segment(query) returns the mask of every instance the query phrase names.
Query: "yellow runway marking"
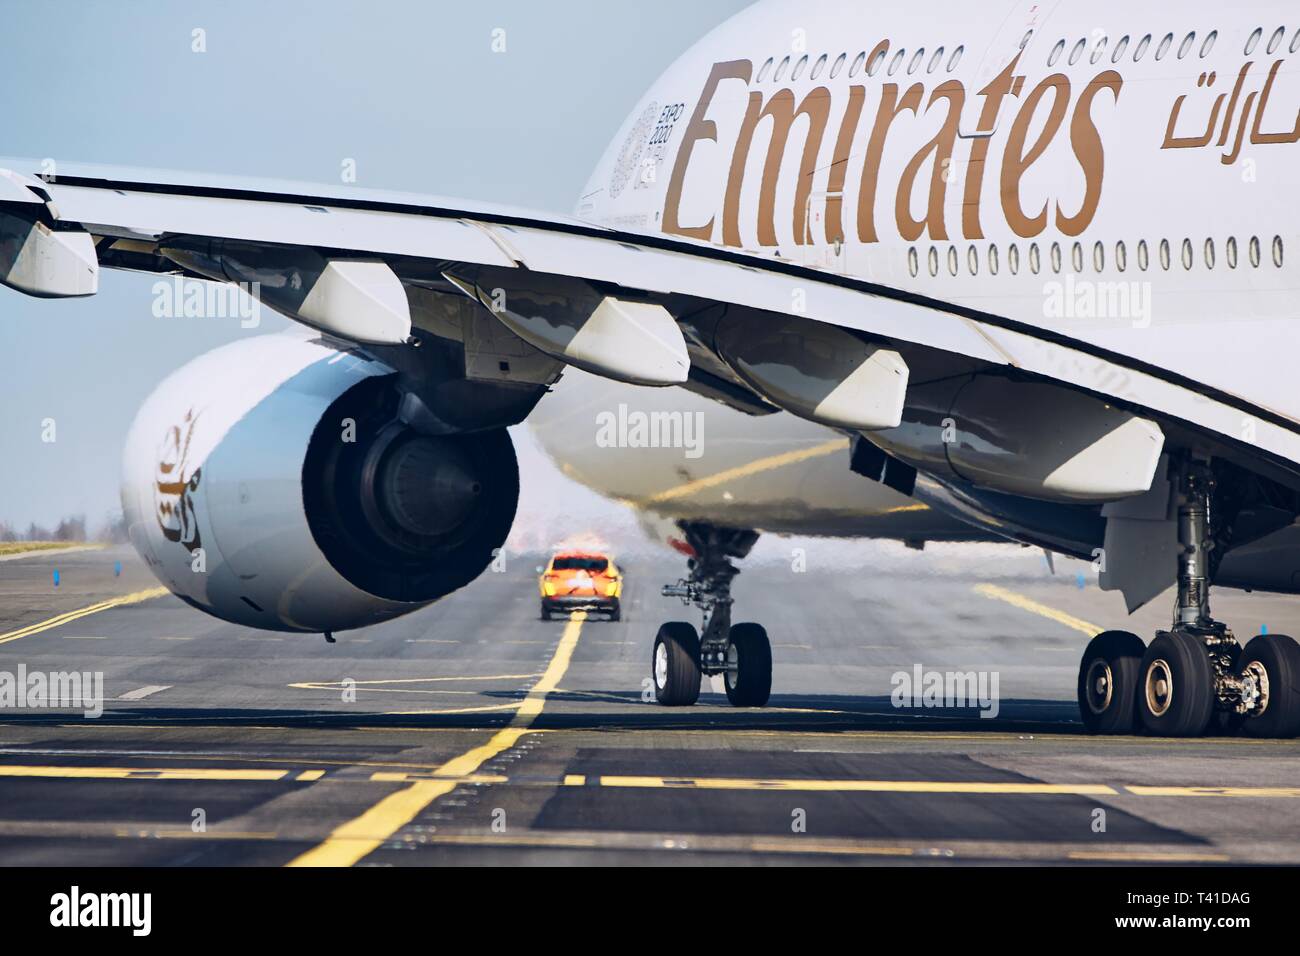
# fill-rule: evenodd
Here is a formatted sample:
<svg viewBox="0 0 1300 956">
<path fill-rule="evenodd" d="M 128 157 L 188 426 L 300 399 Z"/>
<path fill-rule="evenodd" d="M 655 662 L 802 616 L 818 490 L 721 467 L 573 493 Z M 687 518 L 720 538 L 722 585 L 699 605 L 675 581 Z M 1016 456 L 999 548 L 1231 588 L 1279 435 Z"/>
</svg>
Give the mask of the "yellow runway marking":
<svg viewBox="0 0 1300 956">
<path fill-rule="evenodd" d="M 726 852 L 764 852 L 790 854 L 881 856 L 908 856 L 925 855 L 926 851 L 903 846 L 876 845 L 844 840 L 818 840 L 802 837 L 757 839 L 700 834 L 619 834 L 619 839 L 611 841 L 609 832 L 591 836 L 581 832 L 560 832 L 516 831 L 510 834 L 438 833 L 421 836 L 421 843 L 435 845 L 486 846 L 519 846 L 582 849 L 587 848 L 657 850 L 663 849 Z"/>
<path fill-rule="evenodd" d="M 456 784 L 470 784 L 481 785 L 510 783 L 509 778 L 503 775 L 474 773 L 449 779 L 439 768 L 431 771 L 422 772 L 390 771 L 375 771 L 367 778 L 373 782 L 409 782 L 436 779 L 440 781 L 452 780 Z"/>
<path fill-rule="evenodd" d="M 988 598 L 1003 601 L 1021 609 L 1044 617 L 1092 637 L 1102 632 L 1104 628 L 1068 614 L 1012 591 L 990 584 L 985 583 L 974 586 L 976 592 Z"/>
<path fill-rule="evenodd" d="M 1107 785 L 1093 784 L 1065 784 L 1001 782 L 850 780 L 714 778 L 604 775 L 589 777 L 570 775 L 563 782 L 569 786 L 586 786 L 590 782 L 603 787 L 646 788 L 675 788 L 721 790 L 863 792 L 1031 795 L 1067 794 L 1074 795 L 1116 795 L 1117 791 Z"/>
<path fill-rule="evenodd" d="M 521 674 L 443 676 L 418 678 L 384 679 L 352 681 L 349 685 L 364 686 L 387 684 L 421 683 L 467 681 L 515 680 L 542 676 L 540 672 Z M 339 689 L 346 685 L 344 681 L 334 682 L 311 682 L 293 683 L 287 686 L 295 688 L 318 689 Z"/>
<path fill-rule="evenodd" d="M 1096 851 L 1073 851 L 1068 854 L 1068 859 L 1123 862 L 1225 862 L 1230 859 L 1228 855 L 1211 853 L 1144 851 L 1114 851 L 1098 850 Z"/>
<path fill-rule="evenodd" d="M 125 767 L 0 765 L 0 777 L 80 779 L 125 779 L 231 781 L 276 781 L 286 779 L 296 771 L 281 769 L 238 768 L 153 768 Z M 304 775 L 314 773 L 322 776 L 324 771 L 302 771 L 297 779 L 318 779 Z"/>
<path fill-rule="evenodd" d="M 87 607 L 61 614 L 41 622 L 0 635 L 0 645 L 39 633 L 108 609 L 138 603 L 167 595 L 167 588 L 159 587 L 134 592 L 94 604 Z"/>
<path fill-rule="evenodd" d="M 435 800 L 454 789 L 459 783 L 454 779 L 417 780 L 408 787 L 387 796 L 356 818 L 339 826 L 319 845 L 291 861 L 288 866 L 351 866 L 361 860 L 413 819 Z M 544 707 L 546 698 L 558 685 L 568 667 L 580 636 L 585 613 L 577 612 L 571 616 L 552 659 L 540 679 L 518 708 L 510 726 L 499 731 L 486 743 L 446 762 L 435 771 L 436 776 L 453 778 L 466 777 L 476 772 L 480 766 L 511 747 L 523 736 Z"/>
<path fill-rule="evenodd" d="M 1198 796 L 1221 797 L 1284 798 L 1300 798 L 1300 787 L 1246 787 L 1234 786 L 1224 787 L 1202 786 L 1155 786 L 1129 785 L 1124 788 L 1134 795 L 1145 796 Z"/>
<path fill-rule="evenodd" d="M 685 497 L 716 486 L 789 465 L 832 454 L 849 449 L 849 439 L 841 438 L 805 448 L 761 458 L 744 465 L 722 471 L 710 476 L 687 482 L 645 498 L 647 503 L 656 503 Z"/>
</svg>

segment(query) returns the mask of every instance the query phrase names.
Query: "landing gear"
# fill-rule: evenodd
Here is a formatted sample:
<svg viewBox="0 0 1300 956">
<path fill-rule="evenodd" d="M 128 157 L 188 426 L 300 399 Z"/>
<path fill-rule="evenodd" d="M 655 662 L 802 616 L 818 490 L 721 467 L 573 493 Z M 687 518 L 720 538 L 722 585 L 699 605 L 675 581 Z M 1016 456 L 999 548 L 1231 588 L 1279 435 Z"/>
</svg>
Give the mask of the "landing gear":
<svg viewBox="0 0 1300 956">
<path fill-rule="evenodd" d="M 1171 629 L 1160 632 L 1145 650 L 1135 636 L 1126 632 L 1105 632 L 1091 641 L 1081 663 L 1078 690 L 1081 719 L 1091 733 L 1129 733 L 1136 724 L 1151 735 L 1190 737 L 1212 732 L 1233 733 L 1239 727 L 1258 737 L 1288 737 L 1300 734 L 1300 644 L 1283 635 L 1261 635 L 1251 641 L 1244 652 L 1227 626 L 1210 617 L 1209 588 L 1215 566 L 1215 475 L 1208 462 L 1190 458 L 1179 464 L 1176 476 L 1177 514 L 1180 549 L 1177 572 L 1177 595 Z"/>
<path fill-rule="evenodd" d="M 663 595 L 681 598 L 684 604 L 693 604 L 703 612 L 702 634 L 687 622 L 670 622 L 661 627 L 655 641 L 652 664 L 657 701 L 666 705 L 691 704 L 697 701 L 701 676 L 723 675 L 727 698 L 735 706 L 760 707 L 768 702 L 771 685 L 771 647 L 765 629 L 754 623 L 731 624 L 730 582 L 739 572 L 729 559 L 745 557 L 757 539 L 757 532 L 683 522 L 680 526 L 694 555 L 689 562 L 690 576 L 662 589 Z"/>
</svg>

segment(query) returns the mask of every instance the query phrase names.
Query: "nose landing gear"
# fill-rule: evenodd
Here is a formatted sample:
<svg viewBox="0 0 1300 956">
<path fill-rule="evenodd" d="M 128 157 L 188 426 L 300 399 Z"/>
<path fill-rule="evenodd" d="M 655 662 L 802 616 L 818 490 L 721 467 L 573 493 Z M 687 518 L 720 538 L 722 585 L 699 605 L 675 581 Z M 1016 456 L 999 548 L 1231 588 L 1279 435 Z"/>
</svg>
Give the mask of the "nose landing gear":
<svg viewBox="0 0 1300 956">
<path fill-rule="evenodd" d="M 771 648 L 765 629 L 754 623 L 731 624 L 731 581 L 739 571 L 729 559 L 747 556 L 758 536 L 755 531 L 718 528 L 708 524 L 683 522 L 680 526 L 694 555 L 689 562 L 689 576 L 661 589 L 665 596 L 681 598 L 684 604 L 692 604 L 703 612 L 702 632 L 687 622 L 667 622 L 659 628 L 652 656 L 652 672 L 657 700 L 664 705 L 688 705 L 697 702 L 701 676 L 722 675 L 728 699 L 734 706 L 759 707 L 768 703 L 771 685 Z"/>
<path fill-rule="evenodd" d="M 1159 632 L 1148 647 L 1128 632 L 1105 632 L 1092 639 L 1080 664 L 1078 697 L 1082 721 L 1090 733 L 1131 733 L 1140 728 L 1154 735 L 1187 737 L 1203 735 L 1212 729 L 1231 732 L 1240 727 L 1255 737 L 1288 737 L 1300 734 L 1300 643 L 1282 634 L 1257 635 L 1243 650 L 1227 626 L 1210 617 L 1209 590 L 1214 562 L 1213 516 L 1215 477 L 1207 461 L 1187 460 L 1179 468 L 1177 491 L 1180 552 L 1178 557 L 1177 594 L 1171 629 Z"/>
</svg>

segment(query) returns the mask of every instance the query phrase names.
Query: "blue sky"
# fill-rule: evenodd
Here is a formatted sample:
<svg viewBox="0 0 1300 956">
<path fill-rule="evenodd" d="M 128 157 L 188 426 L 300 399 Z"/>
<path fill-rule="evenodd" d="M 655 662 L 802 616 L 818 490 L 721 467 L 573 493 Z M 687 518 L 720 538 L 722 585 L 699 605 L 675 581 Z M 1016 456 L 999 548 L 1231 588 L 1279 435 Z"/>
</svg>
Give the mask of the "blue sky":
<svg viewBox="0 0 1300 956">
<path fill-rule="evenodd" d="M 644 89 L 694 40 L 744 6 L 745 0 L 662 0 L 653 4 L 551 0 L 547 2 L 152 2 L 10 2 L 0 43 L 0 154 L 338 184 L 344 159 L 355 160 L 358 186 L 469 197 L 569 212 L 592 167 Z M 158 381 L 177 365 L 240 334 L 237 319 L 158 319 L 151 316 L 151 277 L 105 272 L 99 295 L 85 300 L 40 303 L 0 287 L 0 522 L 52 524 L 66 514 L 85 513 L 92 528 L 116 508 L 122 440 L 136 409 Z M 41 441 L 42 421 L 55 419 L 57 441 Z M 504 29 L 506 52 L 492 51 L 493 30 Z M 207 52 L 192 51 L 194 29 L 203 29 Z"/>
</svg>

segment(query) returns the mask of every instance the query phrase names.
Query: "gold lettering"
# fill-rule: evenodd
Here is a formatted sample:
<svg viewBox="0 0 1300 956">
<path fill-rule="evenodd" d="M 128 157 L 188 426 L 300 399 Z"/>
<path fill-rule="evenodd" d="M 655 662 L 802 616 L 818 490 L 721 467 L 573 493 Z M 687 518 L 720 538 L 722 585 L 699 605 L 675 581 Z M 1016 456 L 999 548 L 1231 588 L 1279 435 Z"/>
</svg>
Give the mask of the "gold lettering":
<svg viewBox="0 0 1300 956">
<path fill-rule="evenodd" d="M 1070 137 L 1073 152 L 1085 175 L 1085 195 L 1079 211 L 1073 218 L 1063 215 L 1059 202 L 1056 209 L 1056 225 L 1064 235 L 1076 236 L 1082 233 L 1090 223 L 1099 205 L 1104 177 L 1104 150 L 1102 140 L 1091 115 L 1092 100 L 1104 89 L 1110 90 L 1117 103 L 1123 83 L 1122 77 L 1114 70 L 1104 72 L 1093 79 L 1083 91 L 1076 105 L 1071 122 Z M 1207 132 L 1207 141 L 1212 132 L 1214 124 L 1213 118 Z"/>
<path fill-rule="evenodd" d="M 752 63 L 748 60 L 737 60 L 714 64 L 683 137 L 666 194 L 663 218 L 663 232 L 706 240 L 711 238 L 714 222 L 712 216 L 704 226 L 684 227 L 679 223 L 680 203 L 686 174 L 694 147 L 698 141 L 717 141 L 717 127 L 715 122 L 706 118 L 707 112 L 717 88 L 724 79 L 738 79 L 748 84 L 752 74 Z"/>
<path fill-rule="evenodd" d="M 923 86 L 919 82 L 910 87 L 900 101 L 898 96 L 899 86 L 893 82 L 882 85 L 881 99 L 864 162 L 858 208 L 858 236 L 863 243 L 879 241 L 874 220 L 874 209 L 879 178 L 880 165 L 888 133 L 895 118 L 905 110 L 910 110 L 915 114 L 919 110 L 923 94 Z"/>
<path fill-rule="evenodd" d="M 928 222 L 932 238 L 942 240 L 947 238 L 944 213 L 948 168 L 952 155 L 964 102 L 964 87 L 958 81 L 950 80 L 941 85 L 932 93 L 927 105 L 927 113 L 937 99 L 944 98 L 948 104 L 947 115 L 938 133 L 909 162 L 901 177 L 896 198 L 896 219 L 900 234 L 905 241 L 914 241 L 922 235 Z M 910 206 L 915 181 L 928 156 L 932 163 L 926 217 L 919 221 L 912 218 Z"/>
<path fill-rule="evenodd" d="M 1070 95 L 1070 83 L 1065 75 L 1058 73 L 1046 78 L 1030 93 L 1012 125 L 1004 155 L 1001 172 L 1001 197 L 1004 214 L 1008 224 L 1017 235 L 1027 238 L 1040 234 L 1047 225 L 1047 202 L 1034 217 L 1027 216 L 1022 207 L 1019 195 L 1019 185 L 1024 174 L 1041 156 L 1059 130 L 1067 108 Z M 1026 153 L 1024 147 L 1031 121 L 1043 96 L 1050 90 L 1053 94 L 1053 103 L 1045 124 L 1033 146 Z"/>
</svg>

